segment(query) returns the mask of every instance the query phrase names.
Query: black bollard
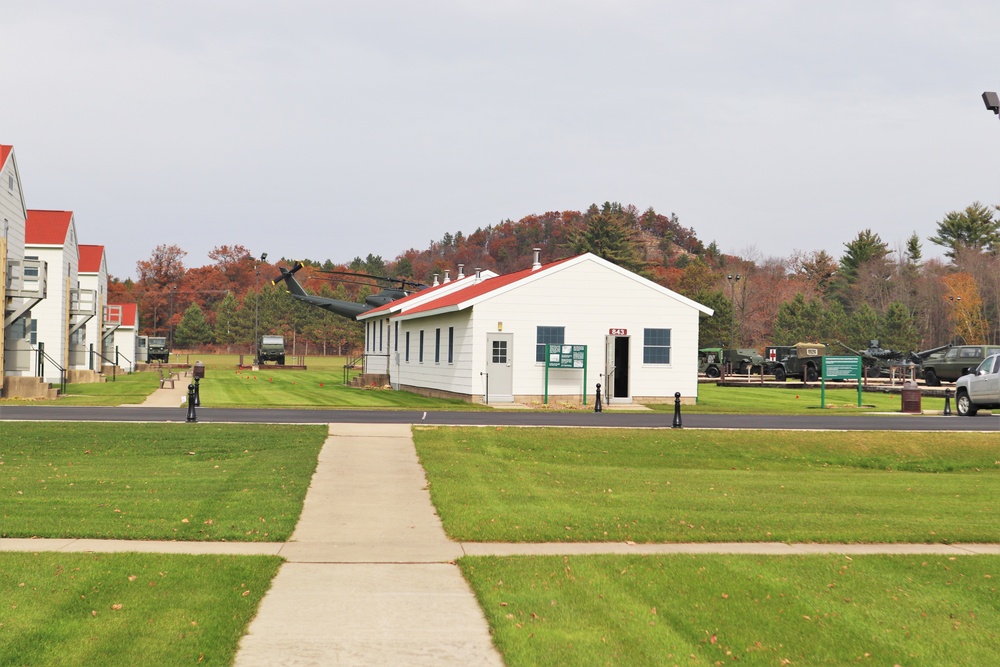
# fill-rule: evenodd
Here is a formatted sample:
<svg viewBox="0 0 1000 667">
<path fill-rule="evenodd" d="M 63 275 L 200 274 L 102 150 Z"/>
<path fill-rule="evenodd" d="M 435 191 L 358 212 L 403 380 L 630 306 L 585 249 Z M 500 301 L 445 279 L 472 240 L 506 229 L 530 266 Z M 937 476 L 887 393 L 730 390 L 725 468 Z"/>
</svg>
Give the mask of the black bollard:
<svg viewBox="0 0 1000 667">
<path fill-rule="evenodd" d="M 194 394 L 194 404 L 196 407 L 200 407 L 200 391 L 199 382 L 200 378 L 195 377 L 194 382 L 195 387 Z"/>
<path fill-rule="evenodd" d="M 594 412 L 602 412 L 601 384 L 597 382 L 596 389 L 596 394 Z"/>
<path fill-rule="evenodd" d="M 945 392 L 945 403 L 943 413 L 944 416 L 950 416 L 951 414 L 950 402 L 951 394 L 951 389 L 946 387 Z"/>
<path fill-rule="evenodd" d="M 189 384 L 188 389 L 188 403 L 187 422 L 197 422 L 195 407 L 195 384 Z"/>
<path fill-rule="evenodd" d="M 682 428 L 681 413 L 681 402 L 680 398 L 681 396 L 680 392 L 676 392 L 675 395 L 674 414 L 672 426 L 674 428 Z"/>
</svg>

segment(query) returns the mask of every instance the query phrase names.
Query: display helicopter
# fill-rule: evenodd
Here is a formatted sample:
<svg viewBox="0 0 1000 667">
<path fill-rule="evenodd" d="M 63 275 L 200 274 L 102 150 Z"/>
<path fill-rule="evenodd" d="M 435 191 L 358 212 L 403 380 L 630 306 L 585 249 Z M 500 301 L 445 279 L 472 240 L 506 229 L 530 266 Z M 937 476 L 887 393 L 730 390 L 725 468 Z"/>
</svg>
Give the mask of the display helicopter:
<svg viewBox="0 0 1000 667">
<path fill-rule="evenodd" d="M 294 274 L 304 267 L 301 262 L 295 262 L 290 270 L 279 266 L 280 275 L 272 280 L 273 286 L 283 281 L 292 297 L 296 299 L 352 320 L 356 320 L 359 315 L 370 310 L 382 306 L 429 287 L 428 285 L 406 279 L 343 271 L 320 270 L 321 273 L 360 278 L 366 278 L 389 283 L 389 287 L 382 288 L 378 293 L 367 296 L 364 303 L 351 302 L 309 294 L 295 278 Z M 348 279 L 341 282 L 353 282 Z M 371 283 L 358 283 L 368 285 Z"/>
</svg>

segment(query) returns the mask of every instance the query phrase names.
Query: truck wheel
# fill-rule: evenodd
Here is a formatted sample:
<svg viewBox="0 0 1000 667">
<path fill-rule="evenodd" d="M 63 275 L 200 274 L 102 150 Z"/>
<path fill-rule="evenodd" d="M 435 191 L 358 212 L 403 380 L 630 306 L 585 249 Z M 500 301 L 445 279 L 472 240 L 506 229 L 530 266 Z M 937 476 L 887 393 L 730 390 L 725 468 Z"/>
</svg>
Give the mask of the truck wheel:
<svg viewBox="0 0 1000 667">
<path fill-rule="evenodd" d="M 712 365 L 707 368 L 705 372 L 707 377 L 712 378 L 716 378 L 720 377 L 720 369 L 716 366 Z"/>
<path fill-rule="evenodd" d="M 928 386 L 939 386 L 942 384 L 933 369 L 929 369 L 925 371 L 925 381 Z"/>
<path fill-rule="evenodd" d="M 284 365 L 285 363 L 285 359 L 284 355 L 282 355 L 277 358 L 277 364 L 280 365 Z"/>
<path fill-rule="evenodd" d="M 819 375 L 817 369 L 814 367 L 810 366 L 805 369 L 804 373 L 804 377 L 806 382 L 814 382 L 818 379 Z"/>
<path fill-rule="evenodd" d="M 783 382 L 786 380 L 786 376 L 785 369 L 779 366 L 774 369 L 775 380 L 779 382 Z"/>
<path fill-rule="evenodd" d="M 964 390 L 960 390 L 956 398 L 956 407 L 957 413 L 961 416 L 976 416 L 978 409 Z"/>
</svg>

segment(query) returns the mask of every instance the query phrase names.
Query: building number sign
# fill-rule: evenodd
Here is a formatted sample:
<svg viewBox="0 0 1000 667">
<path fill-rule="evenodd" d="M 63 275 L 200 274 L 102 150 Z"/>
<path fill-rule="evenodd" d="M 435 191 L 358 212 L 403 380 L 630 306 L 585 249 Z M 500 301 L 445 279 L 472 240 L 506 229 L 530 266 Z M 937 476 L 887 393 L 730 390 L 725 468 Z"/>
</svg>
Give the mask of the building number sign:
<svg viewBox="0 0 1000 667">
<path fill-rule="evenodd" d="M 621 328 L 610 328 L 609 331 L 609 335 L 616 336 L 627 336 L 627 329 Z"/>
</svg>

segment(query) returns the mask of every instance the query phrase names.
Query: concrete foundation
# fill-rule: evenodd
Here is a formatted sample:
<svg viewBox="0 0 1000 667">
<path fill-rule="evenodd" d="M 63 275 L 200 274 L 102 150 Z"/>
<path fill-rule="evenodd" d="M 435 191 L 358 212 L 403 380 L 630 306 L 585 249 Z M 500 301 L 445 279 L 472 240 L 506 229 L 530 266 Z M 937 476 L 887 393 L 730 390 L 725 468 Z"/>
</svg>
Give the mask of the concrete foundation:
<svg viewBox="0 0 1000 667">
<path fill-rule="evenodd" d="M 34 376 L 4 376 L 3 381 L 3 398 L 54 399 L 58 397 L 58 391 L 49 384 Z"/>
</svg>

